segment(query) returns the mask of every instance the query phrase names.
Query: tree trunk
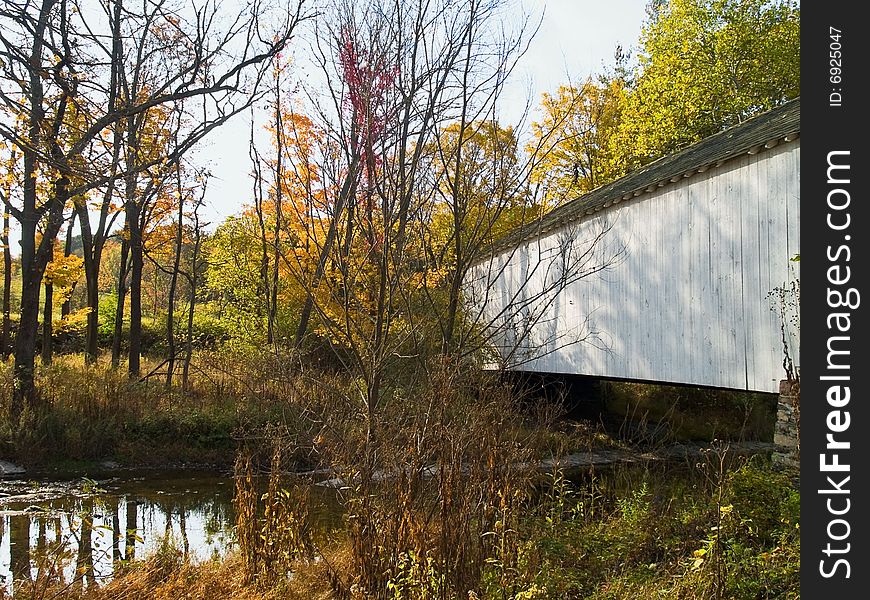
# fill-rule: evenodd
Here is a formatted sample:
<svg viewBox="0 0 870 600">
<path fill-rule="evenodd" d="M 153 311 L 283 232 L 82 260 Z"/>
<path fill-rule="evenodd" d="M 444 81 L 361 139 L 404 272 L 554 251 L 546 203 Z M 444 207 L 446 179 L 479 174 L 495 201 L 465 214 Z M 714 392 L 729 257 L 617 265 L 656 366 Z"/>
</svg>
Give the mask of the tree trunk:
<svg viewBox="0 0 870 600">
<path fill-rule="evenodd" d="M 67 232 L 64 249 L 64 256 L 65 258 L 70 256 L 72 252 L 72 234 L 74 226 L 76 213 L 73 212 Z M 70 291 L 63 303 L 61 307 L 61 318 L 65 318 L 71 314 L 71 294 L 75 289 L 77 282 L 72 282 Z"/>
<path fill-rule="evenodd" d="M 15 359 L 13 371 L 13 392 L 9 408 L 9 414 L 13 427 L 18 427 L 21 415 L 27 407 L 35 405 L 36 399 L 34 374 L 40 291 L 43 273 L 48 260 L 43 260 L 48 251 L 53 250 L 53 241 L 57 231 L 51 232 L 55 225 L 59 229 L 60 223 L 52 219 L 62 215 L 63 206 L 66 201 L 66 185 L 70 182 L 64 177 L 56 182 L 55 196 L 47 202 L 61 202 L 59 216 L 56 203 L 37 206 L 37 173 L 39 168 L 36 150 L 42 141 L 44 88 L 39 70 L 42 66 L 44 37 L 53 3 L 48 1 L 42 6 L 33 36 L 33 44 L 30 55 L 30 83 L 28 141 L 32 146 L 23 150 L 23 163 L 22 206 L 18 219 L 21 224 L 21 300 L 19 324 L 15 339 Z M 48 209 L 50 216 L 41 241 L 37 246 L 37 225 L 44 213 Z"/>
<path fill-rule="evenodd" d="M 182 382 L 182 387 L 185 392 L 188 390 L 189 374 L 189 370 L 192 357 L 194 314 L 196 298 L 196 276 L 195 271 L 190 284 L 189 307 L 187 319 L 187 326 L 185 346 L 185 354 L 183 363 Z"/>
<path fill-rule="evenodd" d="M 267 320 L 267 344 L 271 345 L 273 336 L 270 305 L 269 304 L 270 298 L 268 244 L 266 233 L 265 214 L 263 191 L 263 182 L 260 159 L 254 143 L 252 123 L 251 137 L 249 144 L 249 153 L 254 171 L 254 181 L 253 190 L 255 210 L 258 220 L 261 250 L 260 265 L 260 281 L 257 295 L 259 298 L 261 290 L 265 300 Z M 257 317 L 261 316 L 259 302 L 257 308 Z"/>
<path fill-rule="evenodd" d="M 335 205 L 333 217 L 329 221 L 329 226 L 312 280 L 306 292 L 306 298 L 301 311 L 295 338 L 295 347 L 300 348 L 306 332 L 314 306 L 314 292 L 317 288 L 326 271 L 326 267 L 332 247 L 338 235 L 338 224 L 348 199 L 353 197 L 356 193 L 359 162 L 358 154 L 352 160 Z"/>
<path fill-rule="evenodd" d="M 152 278 L 152 310 L 151 315 L 153 320 L 156 320 L 159 310 L 159 293 L 160 287 L 159 282 L 160 270 L 154 267 L 152 270 L 153 275 Z M 144 267 L 144 260 L 143 265 Z"/>
<path fill-rule="evenodd" d="M 102 244 L 96 239 L 92 232 L 89 218 L 87 205 L 83 202 L 77 202 L 76 209 L 79 219 L 83 252 L 83 257 L 86 285 L 86 300 L 88 308 L 85 349 L 85 364 L 91 364 L 96 361 L 98 350 L 99 322 L 99 272 L 102 255 Z"/>
<path fill-rule="evenodd" d="M 467 87 L 463 86 L 463 97 L 457 142 L 454 159 L 455 169 L 451 189 L 453 201 L 452 206 L 455 264 L 449 295 L 449 302 L 446 326 L 443 330 L 442 351 L 445 355 L 450 355 L 453 349 L 453 341 L 455 325 L 458 311 L 462 280 L 460 272 L 464 256 L 462 239 L 467 201 L 462 185 L 463 157 L 463 149 L 466 139 L 468 105 Z M 464 74 L 467 77 L 471 61 L 471 42 L 466 48 Z M 467 33 L 471 37 L 471 29 Z"/>
<path fill-rule="evenodd" d="M 129 343 L 128 372 L 130 378 L 137 378 L 140 374 L 141 345 L 142 325 L 142 279 L 144 263 L 139 206 L 134 200 L 126 203 L 127 218 L 130 237 L 130 253 L 131 267 L 130 290 L 130 320 Z"/>
<path fill-rule="evenodd" d="M 277 297 L 279 281 L 280 237 L 282 220 L 283 168 L 283 127 L 281 107 L 280 72 L 279 70 L 275 82 L 276 104 L 275 110 L 276 114 L 275 120 L 276 130 L 276 146 L 277 156 L 275 166 L 275 217 L 273 247 L 273 260 L 268 318 L 269 322 L 268 328 L 270 345 L 276 341 L 277 333 Z"/>
<path fill-rule="evenodd" d="M 3 312 L 2 333 L 0 333 L 0 351 L 2 351 L 2 357 L 5 363 L 11 353 L 10 339 L 11 331 L 11 288 L 12 266 L 11 250 L 9 246 L 9 237 L 10 219 L 8 211 L 4 210 L 2 238 L 2 243 L 4 247 L 4 275 L 2 308 Z"/>
<path fill-rule="evenodd" d="M 166 388 L 171 387 L 175 362 L 174 314 L 175 300 L 183 241 L 183 220 L 184 196 L 181 184 L 180 166 L 177 162 L 176 167 L 178 194 L 178 204 L 177 225 L 175 241 L 175 254 L 168 295 L 167 322 L 167 332 L 168 358 L 166 380 Z"/>
<path fill-rule="evenodd" d="M 274 235 L 275 235 L 273 250 L 274 254 L 272 268 L 271 285 L 269 307 L 268 343 L 271 344 L 275 343 L 277 338 L 277 299 L 279 280 L 279 270 L 280 250 L 279 245 L 280 235 L 279 226 L 276 224 Z M 276 208 L 276 223 L 280 221 L 280 208 Z M 280 201 L 276 199 L 276 206 L 280 206 Z"/>
<path fill-rule="evenodd" d="M 113 368 L 118 368 L 120 361 L 125 303 L 127 292 L 127 278 L 129 246 L 128 240 L 124 238 L 121 244 L 121 250 L 117 289 L 117 298 L 112 346 L 112 357 L 111 361 Z"/>
<path fill-rule="evenodd" d="M 194 212 L 194 243 L 189 284 L 189 306 L 187 318 L 187 327 L 185 347 L 185 354 L 182 377 L 182 389 L 186 392 L 188 391 L 189 373 L 189 369 L 192 357 L 192 349 L 194 317 L 194 312 L 196 304 L 197 282 L 199 263 L 199 255 L 201 244 L 201 235 L 198 210 L 199 205 L 197 205 Z"/>
<path fill-rule="evenodd" d="M 87 303 L 89 310 L 87 318 L 85 360 L 88 365 L 96 362 L 98 352 L 99 332 L 99 281 L 98 283 L 99 259 L 91 267 L 97 272 L 91 277 L 86 279 L 86 291 Z"/>
<path fill-rule="evenodd" d="M 123 142 L 123 129 L 120 123 L 113 125 L 112 160 L 109 170 L 111 177 L 104 191 L 96 231 L 92 230 L 89 211 L 84 200 L 75 204 L 79 219 L 86 279 L 86 300 L 89 311 L 87 318 L 85 358 L 86 365 L 95 362 L 98 354 L 99 330 L 99 285 L 98 281 L 103 250 L 111 223 L 107 222 L 114 195 L 116 183 L 115 176 L 119 167 L 120 153 Z M 119 77 L 122 70 L 123 40 L 120 27 L 123 4 L 122 0 L 117 0 L 114 4 L 111 22 L 112 32 L 112 63 L 108 109 L 114 111 L 120 90 Z M 133 148 L 132 139 L 128 137 L 127 144 L 128 151 Z M 68 245 L 71 241 L 72 222 L 68 234 Z M 127 174 L 128 181 L 134 178 L 134 174 Z"/>
<path fill-rule="evenodd" d="M 14 426 L 18 425 L 22 413 L 26 407 L 36 408 L 38 399 L 36 392 L 34 375 L 37 337 L 39 322 L 39 303 L 40 291 L 45 270 L 53 252 L 53 242 L 56 238 L 63 221 L 63 209 L 68 199 L 67 187 L 70 181 L 65 177 L 61 177 L 54 184 L 53 198 L 48 201 L 50 207 L 40 243 L 36 245 L 36 219 L 22 219 L 21 251 L 21 277 L 22 283 L 20 316 L 19 325 L 15 340 L 15 360 L 13 370 L 13 395 L 10 404 L 10 417 Z M 30 177 L 30 183 L 25 183 L 25 196 L 31 195 L 35 202 L 35 180 Z M 35 173 L 35 162 L 24 172 Z M 26 152 L 25 163 L 29 159 Z"/>
<path fill-rule="evenodd" d="M 44 282 L 45 296 L 43 310 L 42 337 L 42 350 L 41 357 L 43 365 L 50 365 L 52 360 L 53 311 L 53 283 L 49 281 Z"/>
<path fill-rule="evenodd" d="M 32 267 L 27 269 L 22 268 L 22 281 L 20 315 L 18 329 L 15 339 L 14 383 L 13 400 L 11 407 L 11 417 L 14 424 L 18 423 L 22 412 L 26 406 L 33 406 L 36 401 L 36 394 L 34 378 L 37 333 L 38 329 L 39 301 L 41 282 L 41 273 L 36 273 Z M 22 246 L 27 244 L 22 239 Z"/>
</svg>

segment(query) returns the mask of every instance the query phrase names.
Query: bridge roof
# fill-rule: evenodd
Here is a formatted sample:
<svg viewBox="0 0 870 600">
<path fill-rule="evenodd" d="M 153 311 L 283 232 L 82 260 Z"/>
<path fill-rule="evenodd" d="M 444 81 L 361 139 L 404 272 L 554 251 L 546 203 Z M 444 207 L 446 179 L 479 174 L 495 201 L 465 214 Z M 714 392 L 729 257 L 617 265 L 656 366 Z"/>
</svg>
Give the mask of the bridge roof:
<svg viewBox="0 0 870 600">
<path fill-rule="evenodd" d="M 487 254 L 497 254 L 506 249 L 515 247 L 524 240 L 538 237 L 569 222 L 576 221 L 625 200 L 633 198 L 714 167 L 718 167 L 730 160 L 746 154 L 754 154 L 773 147 L 782 142 L 789 142 L 798 138 L 800 130 L 800 97 L 698 142 L 679 152 L 666 156 L 556 208 L 535 221 L 498 240 Z"/>
</svg>

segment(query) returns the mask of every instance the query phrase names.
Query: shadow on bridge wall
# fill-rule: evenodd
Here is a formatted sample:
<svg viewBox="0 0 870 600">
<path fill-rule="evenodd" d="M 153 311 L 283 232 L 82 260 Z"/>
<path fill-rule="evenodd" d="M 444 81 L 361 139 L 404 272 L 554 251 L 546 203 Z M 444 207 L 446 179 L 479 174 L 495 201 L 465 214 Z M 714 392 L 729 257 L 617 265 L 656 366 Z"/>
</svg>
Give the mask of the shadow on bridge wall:
<svg viewBox="0 0 870 600">
<path fill-rule="evenodd" d="M 774 392 L 783 376 L 780 324 L 769 293 L 797 275 L 789 259 L 799 252 L 799 180 L 794 176 L 799 166 L 799 149 L 786 144 L 783 148 L 734 160 L 728 164 L 610 209 L 614 227 L 608 235 L 619 237 L 626 248 L 626 258 L 610 269 L 578 281 L 561 292 L 548 326 L 558 322 L 557 335 L 549 334 L 549 343 L 544 345 L 542 356 L 518 368 L 551 373 L 568 373 Z M 557 344 L 578 323 L 585 322 L 607 342 L 606 349 L 586 342 L 560 349 Z"/>
</svg>

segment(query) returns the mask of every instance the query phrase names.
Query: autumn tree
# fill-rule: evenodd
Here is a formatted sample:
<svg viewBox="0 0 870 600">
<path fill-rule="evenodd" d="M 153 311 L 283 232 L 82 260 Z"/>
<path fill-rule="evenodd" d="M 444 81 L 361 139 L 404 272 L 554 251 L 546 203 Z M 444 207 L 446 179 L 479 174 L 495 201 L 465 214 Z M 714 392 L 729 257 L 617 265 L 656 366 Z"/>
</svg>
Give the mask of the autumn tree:
<svg viewBox="0 0 870 600">
<path fill-rule="evenodd" d="M 431 318 L 439 327 L 439 344 L 442 352 L 449 354 L 468 349 L 467 331 L 461 327 L 463 294 L 463 285 L 470 268 L 486 249 L 511 231 L 539 217 L 543 208 L 528 186 L 529 167 L 534 163 L 535 152 L 531 153 L 531 162 L 522 156 L 517 137 L 513 128 L 500 126 L 494 121 L 466 122 L 460 121 L 446 125 L 432 145 L 432 188 L 435 194 L 424 210 L 431 211 L 420 230 L 425 252 L 425 266 L 422 270 L 423 289 L 431 306 Z M 438 300 L 437 294 L 440 290 L 445 296 L 445 301 Z"/>
<path fill-rule="evenodd" d="M 270 120 L 265 128 L 270 146 L 265 149 L 256 144 L 255 127 L 252 120 L 249 153 L 251 159 L 252 199 L 238 214 L 221 224 L 210 238 L 204 241 L 204 262 L 208 264 L 206 287 L 216 297 L 218 309 L 234 338 L 247 344 L 276 344 L 290 336 L 275 337 L 278 331 L 293 332 L 306 294 L 306 286 L 299 281 L 308 281 L 315 268 L 318 250 L 315 242 L 325 230 L 323 192 L 314 162 L 321 136 L 311 119 L 298 111 L 298 107 L 287 91 L 277 92 L 273 88 L 268 109 Z M 286 94 L 286 101 L 275 101 Z"/>
<path fill-rule="evenodd" d="M 40 289 L 45 269 L 53 254 L 54 242 L 63 221 L 63 212 L 71 193 L 73 170 L 89 140 L 63 135 L 73 98 L 78 95 L 78 82 L 74 76 L 73 53 L 68 24 L 68 2 L 47 0 L 40 5 L 6 3 L 0 11 L 0 55 L 3 69 L 0 96 L 6 110 L 15 120 L 22 119 L 25 132 L 5 122 L 0 124 L 0 134 L 22 153 L 22 180 L 20 208 L 7 204 L 7 208 L 21 225 L 21 269 L 22 287 L 19 325 L 15 340 L 14 394 L 10 407 L 12 422 L 16 424 L 25 404 L 35 399 L 34 372 Z M 73 148 L 62 148 L 63 141 L 71 141 Z M 43 226 L 41 238 L 36 235 L 39 225 Z M 46 190 L 42 195 L 37 191 L 40 187 Z"/>
<path fill-rule="evenodd" d="M 219 316 L 227 325 L 227 329 L 246 341 L 262 343 L 263 319 L 265 312 L 261 273 L 262 259 L 259 223 L 252 211 L 246 211 L 239 215 L 230 217 L 220 224 L 204 245 L 203 251 L 205 259 L 209 266 L 205 274 L 205 283 Z"/>
<path fill-rule="evenodd" d="M 613 63 L 600 74 L 589 76 L 582 85 L 566 84 L 553 93 L 544 93 L 540 108 L 542 118 L 531 127 L 535 144 L 542 144 L 543 157 L 531 180 L 542 187 L 544 195 L 552 205 L 571 200 L 665 154 L 671 153 L 799 95 L 800 85 L 799 52 L 799 7 L 789 0 L 664 0 L 651 2 L 634 59 L 618 46 Z"/>
<path fill-rule="evenodd" d="M 374 487 L 380 469 L 395 469 L 408 481 L 406 501 L 418 506 L 424 466 L 441 458 L 430 421 L 417 427 L 407 446 L 397 448 L 390 416 L 408 406 L 407 419 L 429 419 L 426 407 L 438 406 L 438 395 L 418 401 L 402 392 L 428 389 L 435 372 L 468 370 L 491 338 L 486 326 L 511 319 L 467 310 L 467 277 L 502 236 L 537 223 L 542 207 L 527 179 L 542 154 L 537 147 L 527 154 L 514 128 L 499 122 L 502 90 L 531 33 L 525 20 L 510 24 L 504 19 L 507 2 L 478 2 L 369 0 L 365 3 L 334 1 L 317 24 L 313 53 L 326 87 L 303 88 L 304 111 L 318 130 L 310 149 L 281 162 L 287 193 L 282 192 L 284 231 L 290 231 L 290 206 L 298 210 L 298 226 L 278 245 L 292 280 L 305 292 L 293 343 L 303 354 L 314 336 L 332 346 L 334 359 L 347 369 L 347 383 L 328 387 L 328 408 L 318 404 L 305 411 L 327 436 L 342 430 L 334 444 L 318 445 L 328 461 L 354 482 L 347 489 L 356 586 L 380 596 L 408 541 L 384 530 L 383 506 Z M 539 270 L 549 273 L 544 292 L 530 294 L 505 309 L 508 318 L 523 310 L 528 322 L 544 317 L 559 289 L 607 264 L 595 252 L 575 252 L 577 246 L 601 240 L 566 240 L 564 251 Z M 235 268 L 220 269 L 226 277 L 256 281 L 262 251 L 243 242 L 267 229 L 250 213 L 220 227 L 212 242 L 240 247 Z M 465 554 L 443 535 L 433 556 L 435 571 L 452 582 L 466 581 Z M 264 302 L 240 281 L 232 286 L 242 299 Z M 283 118 L 282 148 L 290 148 L 291 121 Z M 464 447 L 450 458 L 465 467 Z M 268 207 L 269 195 L 260 194 L 261 207 Z M 434 516 L 444 506 L 427 507 Z"/>
<path fill-rule="evenodd" d="M 276 342 L 279 280 L 282 231 L 284 227 L 284 220 L 283 216 L 285 196 L 285 162 L 284 151 L 286 135 L 284 121 L 284 97 L 282 87 L 282 77 L 284 65 L 276 61 L 274 70 L 273 101 L 272 111 L 274 116 L 273 127 L 273 136 L 275 147 L 275 158 L 273 163 L 274 183 L 270 194 L 273 208 L 272 251 L 273 257 L 270 272 L 265 279 L 268 294 L 267 343 L 272 344 Z"/>
<path fill-rule="evenodd" d="M 53 304 L 59 300 L 62 304 L 68 301 L 69 297 L 82 274 L 83 259 L 76 255 L 65 251 L 58 242 L 55 247 L 52 260 L 46 267 L 44 278 L 45 295 L 43 302 L 42 357 L 42 364 L 50 364 L 52 359 L 53 314 Z M 72 213 L 69 218 L 74 219 Z"/>
<path fill-rule="evenodd" d="M 376 549 L 379 532 L 372 487 L 377 469 L 386 468 L 389 424 L 385 415 L 397 399 L 396 388 L 423 389 L 438 355 L 445 364 L 465 356 L 468 328 L 458 326 L 464 274 L 499 235 L 526 221 L 536 211 L 524 180 L 532 162 L 521 156 L 513 128 L 498 125 L 500 93 L 529 36 L 524 19 L 513 27 L 502 20 L 504 4 L 497 2 L 394 2 L 375 0 L 363 3 L 336 2 L 319 24 L 314 52 L 328 87 L 323 95 L 312 89 L 308 113 L 324 133 L 316 154 L 319 197 L 310 199 L 311 206 L 320 206 L 305 243 L 313 260 L 288 254 L 288 264 L 306 294 L 295 343 L 303 348 L 307 337 L 316 332 L 331 344 L 351 376 L 352 389 L 336 391 L 341 413 L 360 425 L 353 439 L 342 442 L 340 462 L 352 470 L 355 484 L 350 492 L 354 518 L 350 525 L 359 586 L 379 594 L 395 554 L 375 558 L 362 556 L 366 548 Z M 446 543 L 439 547 L 439 567 L 451 577 L 461 577 L 455 566 L 463 561 L 457 549 Z M 420 464 L 408 466 L 410 478 L 418 478 Z"/>
<path fill-rule="evenodd" d="M 531 174 L 531 182 L 542 187 L 542 194 L 549 206 L 555 206 L 575 198 L 623 175 L 613 155 L 612 139 L 616 133 L 627 91 L 623 80 L 602 78 L 599 82 L 590 77 L 581 85 L 562 85 L 554 94 L 544 93 L 541 102 L 542 119 L 532 124 L 533 143 L 542 156 Z"/>
<path fill-rule="evenodd" d="M 157 168 L 145 172 L 138 166 L 148 161 L 147 154 L 143 157 L 143 152 L 159 152 L 161 143 L 167 143 L 171 137 L 176 137 L 180 122 L 169 123 L 176 115 L 166 114 L 153 132 L 145 129 L 145 119 L 127 118 L 126 125 L 127 175 L 124 182 L 123 201 L 130 267 L 130 315 L 128 369 L 131 378 L 139 375 L 141 352 L 142 324 L 142 286 L 146 252 L 147 232 L 150 225 L 158 223 L 171 210 L 173 203 L 171 180 L 182 155 L 177 155 L 174 160 L 165 162 Z M 165 142 L 148 138 L 152 136 L 166 138 Z"/>
<path fill-rule="evenodd" d="M 115 0 L 95 8 L 93 4 L 82 5 L 76 0 L 44 0 L 40 3 L 6 2 L 0 10 L 0 102 L 9 114 L 27 124 L 22 133 L 6 122 L 0 123 L 0 135 L 22 152 L 22 187 L 20 207 L 11 207 L 12 215 L 22 224 L 22 295 L 19 326 L 15 347 L 15 393 L 9 409 L 14 423 L 26 405 L 36 402 L 33 367 L 38 316 L 39 289 L 63 219 L 63 211 L 69 200 L 122 179 L 128 183 L 133 174 L 178 158 L 205 135 L 245 107 L 258 92 L 264 66 L 286 44 L 302 17 L 301 4 L 281 15 L 273 10 L 267 33 L 261 20 L 263 9 L 258 2 L 245 7 L 222 31 L 219 8 L 208 3 L 174 7 L 167 2 L 150 1 L 134 6 Z M 206 104 L 208 119 L 193 125 L 170 157 L 160 156 L 118 169 L 113 166 L 123 127 L 148 112 L 187 99 L 197 99 Z M 131 252 L 137 254 L 138 239 L 131 240 Z M 38 238 L 35 229 L 42 223 L 42 236 Z M 106 134 L 113 138 L 110 144 L 102 143 Z M 134 362 L 130 372 L 138 373 L 138 362 Z M 42 180 L 46 193 L 36 191 Z"/>
<path fill-rule="evenodd" d="M 791 0 L 671 0 L 652 4 L 641 35 L 636 86 L 627 97 L 618 131 L 609 149 L 624 171 L 674 151 L 798 96 L 800 92 L 800 12 L 798 3 Z"/>
</svg>

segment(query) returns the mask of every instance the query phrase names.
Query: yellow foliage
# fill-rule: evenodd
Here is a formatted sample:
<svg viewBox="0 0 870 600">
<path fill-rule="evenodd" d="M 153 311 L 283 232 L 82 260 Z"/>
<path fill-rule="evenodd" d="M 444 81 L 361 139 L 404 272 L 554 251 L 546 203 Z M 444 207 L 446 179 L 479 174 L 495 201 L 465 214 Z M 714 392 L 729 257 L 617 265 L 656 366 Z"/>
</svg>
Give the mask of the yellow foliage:
<svg viewBox="0 0 870 600">
<path fill-rule="evenodd" d="M 527 151 L 538 156 L 531 174 L 532 183 L 542 186 L 546 200 L 552 206 L 568 201 L 611 181 L 623 174 L 610 150 L 610 138 L 614 135 L 621 113 L 626 90 L 621 80 L 605 81 L 597 84 L 590 78 L 580 88 L 570 85 L 560 86 L 554 95 L 544 93 L 541 107 L 544 114 L 542 120 L 532 124 L 533 140 L 527 147 Z"/>
<path fill-rule="evenodd" d="M 74 284 L 83 276 L 83 259 L 75 254 L 65 256 L 56 247 L 55 250 L 53 260 L 47 265 L 44 278 L 46 282 L 52 284 L 56 293 L 64 300 L 66 300 Z"/>
</svg>

